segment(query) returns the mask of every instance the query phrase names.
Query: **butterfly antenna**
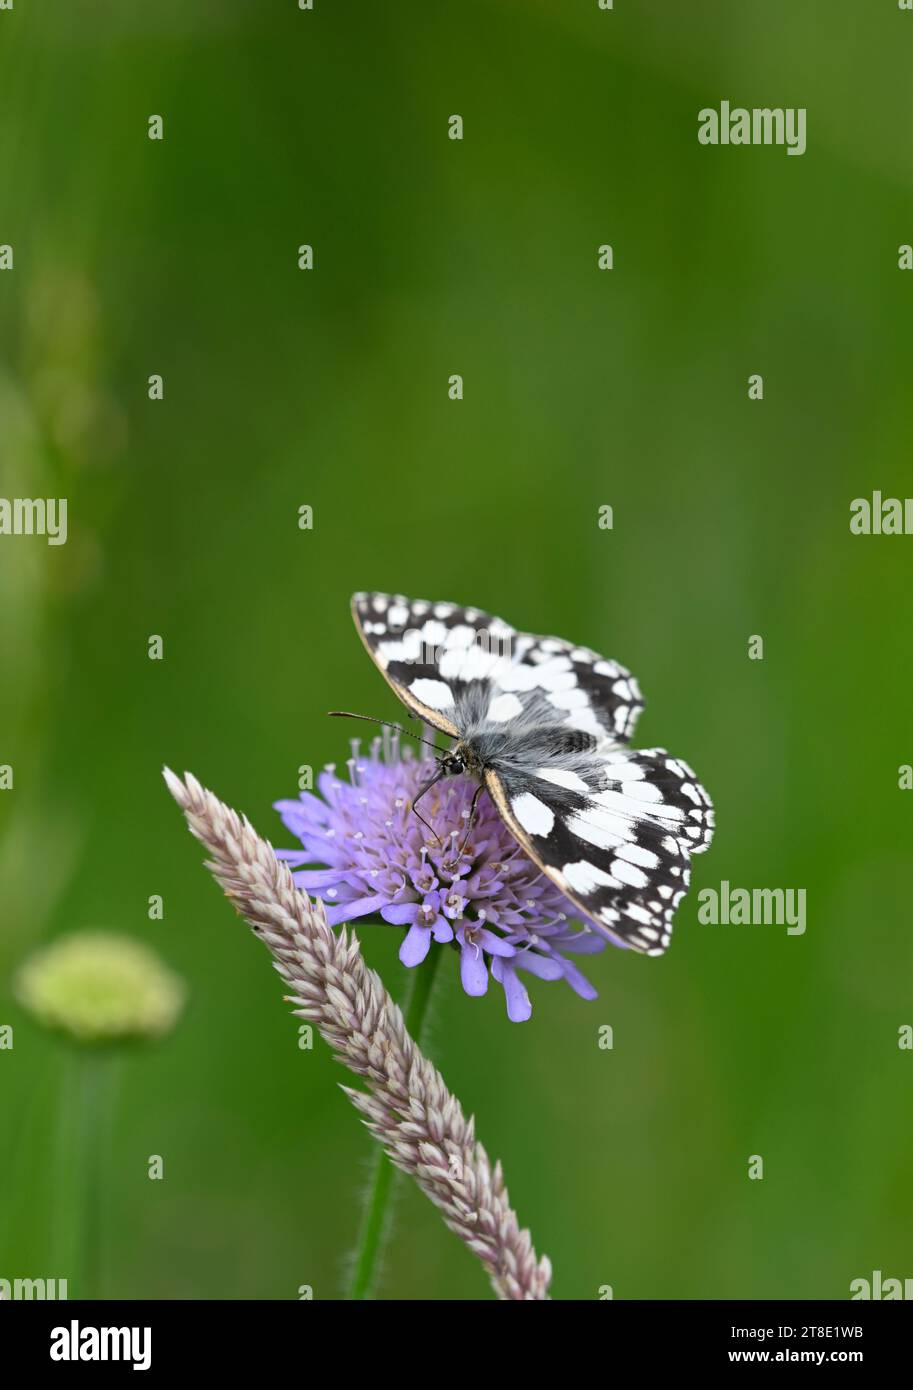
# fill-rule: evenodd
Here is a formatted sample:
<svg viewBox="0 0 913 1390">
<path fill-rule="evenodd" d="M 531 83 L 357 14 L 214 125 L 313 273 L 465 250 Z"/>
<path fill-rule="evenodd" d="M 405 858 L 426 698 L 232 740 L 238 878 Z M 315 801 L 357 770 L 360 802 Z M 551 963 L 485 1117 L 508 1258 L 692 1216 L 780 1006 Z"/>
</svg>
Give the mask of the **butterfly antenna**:
<svg viewBox="0 0 913 1390">
<path fill-rule="evenodd" d="M 388 727 L 433 749 L 439 757 L 441 752 L 435 743 L 416 735 L 405 729 L 401 725 L 388 721 L 345 711 L 329 711 L 328 717 L 346 717 Z"/>
</svg>

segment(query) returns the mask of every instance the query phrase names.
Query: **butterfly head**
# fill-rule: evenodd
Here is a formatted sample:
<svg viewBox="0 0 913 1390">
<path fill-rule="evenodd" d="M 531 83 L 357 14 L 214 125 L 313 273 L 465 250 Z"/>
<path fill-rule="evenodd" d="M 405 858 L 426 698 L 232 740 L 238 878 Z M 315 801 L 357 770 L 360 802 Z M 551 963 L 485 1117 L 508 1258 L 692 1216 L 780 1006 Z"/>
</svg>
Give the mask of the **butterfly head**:
<svg viewBox="0 0 913 1390">
<path fill-rule="evenodd" d="M 465 773 L 480 778 L 484 769 L 483 759 L 471 740 L 462 739 L 437 757 L 440 776 L 457 776 Z"/>
<path fill-rule="evenodd" d="M 445 776 L 458 776 L 466 771 L 466 762 L 460 753 L 451 751 L 439 756 L 438 763 L 441 774 Z"/>
</svg>

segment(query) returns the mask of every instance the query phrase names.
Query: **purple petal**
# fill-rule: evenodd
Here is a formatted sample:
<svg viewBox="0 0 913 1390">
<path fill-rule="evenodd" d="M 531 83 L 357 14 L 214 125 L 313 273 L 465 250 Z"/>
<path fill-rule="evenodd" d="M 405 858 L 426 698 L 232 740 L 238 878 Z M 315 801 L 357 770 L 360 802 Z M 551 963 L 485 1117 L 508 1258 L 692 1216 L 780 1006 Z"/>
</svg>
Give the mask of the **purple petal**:
<svg viewBox="0 0 913 1390">
<path fill-rule="evenodd" d="M 595 988 L 570 961 L 562 961 L 563 973 L 567 982 L 580 997 L 590 1000 L 598 998 L 598 992 Z"/>
<path fill-rule="evenodd" d="M 480 996 L 486 993 L 488 985 L 488 970 L 481 949 L 477 946 L 464 943 L 461 948 L 461 979 L 464 990 L 469 996 Z"/>
<path fill-rule="evenodd" d="M 526 970 L 544 980 L 556 980 L 562 977 L 562 967 L 557 960 L 540 955 L 532 950 L 521 950 L 516 953 L 513 963 L 514 967 Z"/>
<path fill-rule="evenodd" d="M 567 951 L 577 954 L 595 954 L 603 951 L 608 943 L 606 938 L 593 932 L 581 932 L 557 934 L 549 939 L 563 951 Z"/>
<path fill-rule="evenodd" d="M 305 863 L 310 861 L 313 857 L 308 850 L 303 846 L 296 849 L 285 850 L 281 849 L 273 850 L 277 859 L 291 863 Z"/>
<path fill-rule="evenodd" d="M 402 963 L 408 967 L 414 967 L 421 963 L 427 956 L 431 943 L 431 932 L 427 927 L 416 925 L 412 926 L 403 941 L 399 951 L 399 957 Z"/>
<path fill-rule="evenodd" d="M 311 793 L 303 792 L 299 800 L 284 800 L 274 803 L 274 809 L 278 811 L 286 828 L 297 834 L 316 825 L 323 826 L 327 824 L 329 812 L 326 803 Z"/>
<path fill-rule="evenodd" d="M 487 929 L 481 929 L 476 934 L 477 941 L 489 954 L 506 957 L 510 957 L 516 954 L 515 947 Z"/>
<path fill-rule="evenodd" d="M 512 966 L 506 965 L 499 959 L 494 962 L 493 971 L 504 989 L 508 1016 L 511 1021 L 518 1022 L 526 1021 L 530 1018 L 532 1011 L 528 993 Z"/>
<path fill-rule="evenodd" d="M 334 800 L 335 793 L 339 790 L 345 788 L 345 785 L 335 772 L 329 772 L 325 770 L 318 775 L 317 784 L 321 796 L 332 805 Z"/>
<path fill-rule="evenodd" d="M 307 870 L 297 872 L 294 877 L 297 885 L 303 888 L 309 893 L 313 890 L 319 891 L 325 888 L 340 885 L 340 872 L 334 868 L 325 870 Z"/>
<path fill-rule="evenodd" d="M 342 905 L 351 917 L 358 917 L 365 916 L 380 910 L 385 903 L 384 898 L 380 895 L 371 895 L 346 903 Z"/>
<path fill-rule="evenodd" d="M 394 925 L 411 925 L 415 922 L 422 906 L 417 901 L 399 904 L 388 904 L 381 907 L 380 914 L 383 920 Z"/>
</svg>

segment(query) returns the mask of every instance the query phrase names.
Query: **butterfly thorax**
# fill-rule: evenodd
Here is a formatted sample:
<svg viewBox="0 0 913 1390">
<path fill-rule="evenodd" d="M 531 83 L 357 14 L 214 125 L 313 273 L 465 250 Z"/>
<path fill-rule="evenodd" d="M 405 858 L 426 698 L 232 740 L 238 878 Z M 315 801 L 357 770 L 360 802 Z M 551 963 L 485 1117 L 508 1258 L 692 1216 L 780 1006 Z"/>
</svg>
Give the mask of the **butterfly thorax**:
<svg viewBox="0 0 913 1390">
<path fill-rule="evenodd" d="M 554 762 L 591 751 L 596 742 L 592 735 L 578 730 L 570 730 L 557 724 L 548 724 L 521 730 L 483 725 L 455 742 L 448 751 L 447 758 L 451 765 L 443 769 L 455 775 L 463 771 L 480 779 L 488 767 L 495 770 L 534 765 L 549 761 Z"/>
</svg>

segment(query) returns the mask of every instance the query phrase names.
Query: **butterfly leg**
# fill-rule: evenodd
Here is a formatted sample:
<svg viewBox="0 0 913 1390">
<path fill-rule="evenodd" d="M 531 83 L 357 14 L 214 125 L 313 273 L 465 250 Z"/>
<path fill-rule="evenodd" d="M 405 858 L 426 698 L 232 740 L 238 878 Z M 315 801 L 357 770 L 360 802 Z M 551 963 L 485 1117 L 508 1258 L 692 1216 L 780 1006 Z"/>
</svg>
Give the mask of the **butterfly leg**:
<svg viewBox="0 0 913 1390">
<path fill-rule="evenodd" d="M 462 844 L 456 856 L 455 863 L 458 864 L 466 849 L 475 823 L 478 803 L 481 795 L 484 790 L 484 784 L 480 783 L 474 793 L 469 812 L 466 830 Z"/>
<path fill-rule="evenodd" d="M 437 782 L 447 774 L 442 768 L 424 786 L 412 803 L 411 809 L 417 817 L 429 830 L 435 842 L 439 847 L 443 847 L 443 842 L 426 819 L 421 814 L 417 809 L 417 804 L 431 788 Z"/>
</svg>

